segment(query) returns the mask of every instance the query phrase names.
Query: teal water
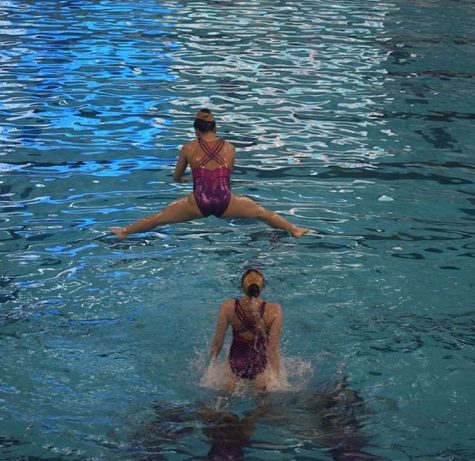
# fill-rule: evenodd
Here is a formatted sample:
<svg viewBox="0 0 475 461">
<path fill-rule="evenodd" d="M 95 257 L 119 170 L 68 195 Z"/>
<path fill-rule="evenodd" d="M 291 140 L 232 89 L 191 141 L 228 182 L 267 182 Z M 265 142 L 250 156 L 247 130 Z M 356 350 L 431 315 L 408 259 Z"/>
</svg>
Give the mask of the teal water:
<svg viewBox="0 0 475 461">
<path fill-rule="evenodd" d="M 39 460 L 205 459 L 213 442 L 212 432 L 198 410 L 202 404 L 243 417 L 260 404 L 253 394 L 226 398 L 202 385 L 208 347 L 221 300 L 238 295 L 241 269 L 256 263 L 267 275 L 266 297 L 281 304 L 285 314 L 282 351 L 290 388 L 273 394 L 243 451 L 246 460 L 336 460 L 332 447 L 356 438 L 364 441 L 359 448 L 382 459 L 464 461 L 475 459 L 473 400 L 475 325 L 474 319 L 475 189 L 473 184 L 475 7 L 471 1 L 356 1 L 150 1 L 0 1 L 0 205 L 1 209 L 0 342 L 0 460 Z M 169 226 L 119 242 L 106 230 L 146 215 L 191 190 L 190 184 L 173 184 L 171 176 L 179 147 L 192 137 L 193 113 L 204 105 L 215 111 L 221 135 L 235 144 L 239 153 L 232 189 L 320 233 L 295 240 L 258 222 L 206 220 Z M 347 401 L 336 424 L 322 419 L 318 398 L 342 378 L 364 401 L 364 409 Z"/>
</svg>

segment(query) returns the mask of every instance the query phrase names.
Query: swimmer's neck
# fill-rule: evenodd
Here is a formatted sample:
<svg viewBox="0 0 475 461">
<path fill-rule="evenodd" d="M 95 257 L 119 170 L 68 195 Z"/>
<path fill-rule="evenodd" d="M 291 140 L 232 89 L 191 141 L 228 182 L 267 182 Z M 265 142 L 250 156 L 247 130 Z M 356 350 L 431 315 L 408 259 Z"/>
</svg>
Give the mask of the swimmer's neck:
<svg viewBox="0 0 475 461">
<path fill-rule="evenodd" d="M 197 133 L 197 138 L 199 138 L 205 141 L 206 142 L 212 142 L 218 139 L 215 133 L 211 132 L 206 132 L 208 133 Z"/>
<path fill-rule="evenodd" d="M 261 305 L 263 301 L 261 296 L 255 297 L 251 297 L 246 295 L 242 298 L 241 303 L 242 304 L 246 307 L 256 308 L 260 306 Z"/>
</svg>

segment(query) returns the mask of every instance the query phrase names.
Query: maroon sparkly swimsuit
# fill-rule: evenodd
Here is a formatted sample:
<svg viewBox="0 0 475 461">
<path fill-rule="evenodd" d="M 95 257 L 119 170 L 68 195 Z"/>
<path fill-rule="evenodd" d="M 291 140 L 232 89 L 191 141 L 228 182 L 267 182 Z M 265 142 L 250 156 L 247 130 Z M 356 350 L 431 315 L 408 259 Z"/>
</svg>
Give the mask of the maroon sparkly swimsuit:
<svg viewBox="0 0 475 461">
<path fill-rule="evenodd" d="M 231 170 L 219 153 L 224 145 L 224 140 L 219 140 L 215 145 L 211 147 L 204 141 L 198 137 L 199 144 L 205 155 L 192 170 L 194 195 L 197 205 L 204 217 L 211 215 L 219 217 L 225 212 L 231 199 L 231 191 L 230 180 Z M 214 160 L 220 166 L 212 170 L 206 169 L 205 166 L 210 160 Z"/>
<path fill-rule="evenodd" d="M 240 304 L 239 300 L 235 300 L 235 313 L 237 317 L 242 324 L 240 328 L 233 328 L 233 339 L 230 350 L 229 359 L 231 368 L 234 374 L 240 378 L 252 380 L 260 373 L 264 370 L 267 364 L 267 344 L 268 342 L 266 334 L 258 328 L 258 322 L 261 321 L 265 310 L 265 301 L 261 304 L 258 310 L 259 319 L 253 319 L 248 317 Z M 240 335 L 247 331 L 252 332 L 255 337 L 249 340 Z"/>
</svg>

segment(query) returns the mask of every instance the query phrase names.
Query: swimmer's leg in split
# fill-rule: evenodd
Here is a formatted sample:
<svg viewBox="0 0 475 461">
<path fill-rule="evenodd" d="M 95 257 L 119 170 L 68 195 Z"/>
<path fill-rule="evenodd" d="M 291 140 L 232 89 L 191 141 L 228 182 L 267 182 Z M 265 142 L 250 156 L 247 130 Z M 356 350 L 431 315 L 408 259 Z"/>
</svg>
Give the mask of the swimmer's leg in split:
<svg viewBox="0 0 475 461">
<path fill-rule="evenodd" d="M 202 218 L 203 216 L 196 204 L 193 194 L 190 194 L 171 203 L 162 210 L 157 213 L 147 216 L 123 228 L 119 227 L 112 227 L 109 229 L 121 239 L 125 239 L 130 234 L 145 232 L 149 231 L 156 227 L 180 222 L 185 222 L 190 220 Z"/>
<path fill-rule="evenodd" d="M 125 239 L 128 235 L 136 233 L 147 232 L 158 226 L 203 218 L 203 215 L 197 205 L 193 193 L 169 204 L 168 206 L 159 212 L 148 216 L 137 221 L 123 228 L 119 227 L 112 227 L 109 229 L 121 239 Z M 221 217 L 224 218 L 236 218 L 257 219 L 262 221 L 271 227 L 289 232 L 293 237 L 298 238 L 307 233 L 309 229 L 295 226 L 280 215 L 265 208 L 259 205 L 250 198 L 243 196 L 237 196 L 233 194 L 228 207 Z"/>
<path fill-rule="evenodd" d="M 265 208 L 255 202 L 251 199 L 245 196 L 241 196 L 233 194 L 228 207 L 222 217 L 225 218 L 237 218 L 258 219 L 264 222 L 271 227 L 289 232 L 293 237 L 298 238 L 307 233 L 309 229 L 295 226 L 280 215 Z"/>
</svg>

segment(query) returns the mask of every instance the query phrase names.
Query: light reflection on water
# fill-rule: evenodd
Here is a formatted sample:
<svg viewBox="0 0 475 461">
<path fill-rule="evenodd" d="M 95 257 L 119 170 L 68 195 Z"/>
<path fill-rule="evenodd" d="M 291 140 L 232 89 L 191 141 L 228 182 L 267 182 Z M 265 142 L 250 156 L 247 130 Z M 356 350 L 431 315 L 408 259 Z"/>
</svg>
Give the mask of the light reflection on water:
<svg viewBox="0 0 475 461">
<path fill-rule="evenodd" d="M 206 456 L 217 430 L 199 407 L 203 402 L 216 412 L 229 411 L 243 418 L 261 405 L 255 396 L 240 395 L 228 400 L 199 385 L 219 303 L 226 297 L 237 295 L 240 269 L 255 263 L 263 268 L 269 281 L 266 296 L 282 304 L 285 314 L 283 348 L 298 392 L 275 393 L 257 421 L 250 442 L 240 442 L 248 459 L 337 459 L 343 455 L 329 449 L 337 443 L 390 459 L 472 460 L 475 449 L 471 440 L 473 389 L 473 205 L 473 70 L 469 66 L 473 44 L 473 6 L 468 2 L 372 2 L 322 0 L 297 2 L 121 2 L 3 2 L 0 6 L 1 35 L 0 172 L 1 243 L 0 308 L 2 371 L 0 378 L 0 458 L 47 459 L 200 459 Z M 207 220 L 170 226 L 120 242 L 107 233 L 107 227 L 132 221 L 191 191 L 191 184 L 173 184 L 170 177 L 179 145 L 191 137 L 193 112 L 200 106 L 210 106 L 217 114 L 220 133 L 239 148 L 232 188 L 322 234 L 295 241 L 256 222 Z M 329 405 L 335 388 L 340 389 L 347 405 Z M 356 390 L 365 403 L 352 398 Z"/>
</svg>

